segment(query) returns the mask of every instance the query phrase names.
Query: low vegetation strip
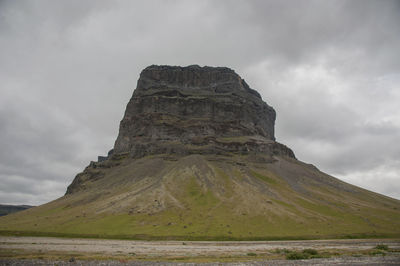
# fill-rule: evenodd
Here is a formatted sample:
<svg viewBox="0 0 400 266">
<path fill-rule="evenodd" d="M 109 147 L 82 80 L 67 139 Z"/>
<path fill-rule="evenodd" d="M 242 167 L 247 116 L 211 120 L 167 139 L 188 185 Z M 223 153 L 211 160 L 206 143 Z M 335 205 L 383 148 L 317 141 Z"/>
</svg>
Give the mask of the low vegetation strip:
<svg viewBox="0 0 400 266">
<path fill-rule="evenodd" d="M 218 236 L 190 236 L 170 235 L 162 236 L 143 234 L 124 235 L 118 234 L 82 234 L 72 233 L 50 232 L 26 231 L 20 231 L 0 230 L 0 236 L 38 237 L 48 237 L 71 238 L 105 239 L 127 240 L 164 241 L 172 241 L 176 240 L 181 241 L 281 241 L 312 240 L 335 239 L 341 240 L 352 239 L 400 239 L 400 234 L 395 233 L 393 234 L 374 234 L 376 233 L 367 234 L 363 233 L 359 234 L 343 234 L 324 236 L 311 236 L 307 235 L 299 236 L 266 236 L 240 237 Z"/>
</svg>

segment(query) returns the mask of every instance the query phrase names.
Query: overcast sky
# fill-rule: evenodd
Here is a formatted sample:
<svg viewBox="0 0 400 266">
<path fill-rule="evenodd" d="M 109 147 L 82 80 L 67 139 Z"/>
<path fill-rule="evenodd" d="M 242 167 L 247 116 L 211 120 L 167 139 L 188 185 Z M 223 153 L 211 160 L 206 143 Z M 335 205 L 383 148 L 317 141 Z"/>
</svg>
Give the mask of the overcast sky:
<svg viewBox="0 0 400 266">
<path fill-rule="evenodd" d="M 42 204 L 62 196 L 75 175 L 99 155 L 104 155 L 113 146 L 126 105 L 134 89 L 141 70 L 151 64 L 228 66 L 233 69 L 277 111 L 276 140 L 290 146 L 300 160 L 316 165 L 321 170 L 350 183 L 400 199 L 400 1 L 293 1 L 167 1 L 53 1 L 0 1 L 0 203 L 15 204 Z"/>
</svg>

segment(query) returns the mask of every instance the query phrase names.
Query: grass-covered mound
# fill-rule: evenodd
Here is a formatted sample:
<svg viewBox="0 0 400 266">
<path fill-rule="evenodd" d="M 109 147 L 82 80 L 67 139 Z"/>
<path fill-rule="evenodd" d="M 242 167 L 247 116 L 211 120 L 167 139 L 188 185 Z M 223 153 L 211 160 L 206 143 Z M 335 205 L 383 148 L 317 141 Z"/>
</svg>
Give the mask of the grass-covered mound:
<svg viewBox="0 0 400 266">
<path fill-rule="evenodd" d="M 400 201 L 353 186 L 320 172 L 314 167 L 289 158 L 274 157 L 272 161 L 261 156 L 244 156 L 234 155 L 218 156 L 194 155 L 178 157 L 160 155 L 145 157 L 137 160 L 120 157 L 100 163 L 93 163 L 81 174 L 79 190 L 44 205 L 0 218 L 0 234 L 38 235 L 147 239 L 237 240 L 308 239 L 329 238 L 400 237 Z"/>
</svg>

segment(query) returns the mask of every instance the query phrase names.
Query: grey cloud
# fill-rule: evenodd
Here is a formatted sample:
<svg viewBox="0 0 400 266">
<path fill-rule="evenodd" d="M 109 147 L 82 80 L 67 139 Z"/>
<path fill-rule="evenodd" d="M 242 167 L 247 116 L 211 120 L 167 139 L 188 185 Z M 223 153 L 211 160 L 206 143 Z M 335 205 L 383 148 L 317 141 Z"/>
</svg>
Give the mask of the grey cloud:
<svg viewBox="0 0 400 266">
<path fill-rule="evenodd" d="M 25 204 L 35 205 L 41 202 L 46 202 L 55 199 L 60 196 L 59 191 L 64 189 L 62 182 L 53 181 L 49 180 L 39 181 L 39 182 L 31 178 L 23 178 L 25 177 L 7 175 L 7 176 L 0 175 L 2 181 L 2 185 L 0 188 L 0 201 L 7 203 L 17 203 L 22 202 Z M 11 197 L 12 201 L 9 201 Z"/>
</svg>

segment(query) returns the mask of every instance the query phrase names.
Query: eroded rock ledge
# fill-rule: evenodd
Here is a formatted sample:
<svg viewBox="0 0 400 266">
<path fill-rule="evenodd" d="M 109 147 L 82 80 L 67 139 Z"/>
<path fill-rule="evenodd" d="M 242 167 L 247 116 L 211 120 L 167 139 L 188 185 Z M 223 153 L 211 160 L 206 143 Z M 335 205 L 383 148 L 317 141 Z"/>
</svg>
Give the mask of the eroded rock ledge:
<svg viewBox="0 0 400 266">
<path fill-rule="evenodd" d="M 274 154 L 278 153 L 284 155 L 294 157 L 293 152 L 285 146 L 275 142 L 274 131 L 274 126 L 276 114 L 273 108 L 265 103 L 257 92 L 249 87 L 245 81 L 231 69 L 223 67 L 201 67 L 196 65 L 185 67 L 152 65 L 143 70 L 138 81 L 136 89 L 126 108 L 125 114 L 120 124 L 119 134 L 114 147 L 114 154 L 130 152 L 133 157 L 140 157 L 151 154 L 166 153 L 188 154 L 195 153 L 216 154 L 230 152 L 258 152 Z M 240 142 L 236 140 L 242 138 Z"/>
</svg>

